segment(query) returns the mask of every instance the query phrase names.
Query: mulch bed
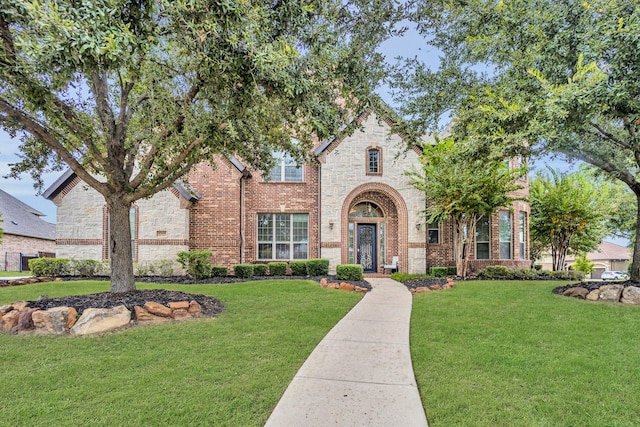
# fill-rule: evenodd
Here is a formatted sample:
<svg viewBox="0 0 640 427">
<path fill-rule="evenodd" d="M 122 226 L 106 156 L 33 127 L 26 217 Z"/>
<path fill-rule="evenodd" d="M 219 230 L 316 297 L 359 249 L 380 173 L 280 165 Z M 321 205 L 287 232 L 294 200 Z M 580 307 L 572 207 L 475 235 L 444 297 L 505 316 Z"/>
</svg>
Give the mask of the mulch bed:
<svg viewBox="0 0 640 427">
<path fill-rule="evenodd" d="M 137 290 L 129 292 L 117 293 L 105 292 L 101 293 L 55 298 L 41 297 L 36 301 L 30 302 L 30 307 L 46 310 L 51 308 L 65 306 L 75 308 L 80 315 L 87 308 L 112 308 L 124 304 L 131 312 L 137 304 L 140 308 L 149 300 L 166 306 L 169 302 L 190 301 L 194 300 L 199 303 L 202 308 L 202 314 L 206 316 L 215 316 L 225 309 L 220 301 L 210 296 L 160 289 L 152 290 Z M 319 282 L 322 277 L 269 276 L 244 279 L 233 277 L 215 277 L 198 280 L 183 276 L 163 277 L 137 277 L 135 282 L 142 283 L 191 284 L 220 284 L 245 282 L 251 280 L 313 280 Z M 346 283 L 371 289 L 371 285 L 365 281 L 351 281 L 339 280 L 334 276 L 326 276 L 328 283 Z M 110 280 L 108 276 L 86 278 L 74 276 L 62 278 L 67 281 L 76 280 Z"/>
<path fill-rule="evenodd" d="M 586 289 L 591 292 L 592 291 L 598 289 L 602 286 L 614 284 L 622 285 L 625 287 L 633 286 L 640 287 L 640 283 L 636 282 L 628 281 L 620 282 L 622 281 L 614 281 L 610 282 L 604 281 L 585 281 L 583 282 L 577 283 L 556 287 L 551 291 L 555 294 L 562 295 L 567 289 L 577 287 L 581 287 Z"/>
</svg>

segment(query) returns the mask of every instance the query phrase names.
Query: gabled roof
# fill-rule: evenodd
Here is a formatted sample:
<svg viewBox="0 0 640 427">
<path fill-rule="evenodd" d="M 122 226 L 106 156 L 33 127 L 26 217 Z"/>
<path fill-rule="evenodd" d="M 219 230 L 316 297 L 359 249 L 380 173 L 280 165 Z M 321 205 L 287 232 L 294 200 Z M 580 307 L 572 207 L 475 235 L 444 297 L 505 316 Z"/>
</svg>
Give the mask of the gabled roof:
<svg viewBox="0 0 640 427">
<path fill-rule="evenodd" d="M 629 249 L 623 246 L 615 244 L 610 242 L 602 241 L 597 249 L 587 254 L 586 258 L 592 261 L 603 260 L 609 260 L 626 261 L 631 260 L 631 255 Z M 575 260 L 575 255 L 567 256 L 566 262 L 572 262 Z"/>
<path fill-rule="evenodd" d="M 0 225 L 5 234 L 17 235 L 48 240 L 55 240 L 55 224 L 44 221 L 41 217 L 45 215 L 2 190 L 0 190 L 0 211 L 3 221 Z"/>
<path fill-rule="evenodd" d="M 338 130 L 337 135 L 329 138 L 324 141 L 315 148 L 314 153 L 315 156 L 319 156 L 333 145 L 339 145 L 348 135 L 350 130 L 364 121 L 372 111 L 374 112 L 391 127 L 394 127 L 398 122 L 402 120 L 381 98 L 375 96 L 366 108 L 358 115 L 352 119 L 350 123 L 344 125 Z"/>
</svg>

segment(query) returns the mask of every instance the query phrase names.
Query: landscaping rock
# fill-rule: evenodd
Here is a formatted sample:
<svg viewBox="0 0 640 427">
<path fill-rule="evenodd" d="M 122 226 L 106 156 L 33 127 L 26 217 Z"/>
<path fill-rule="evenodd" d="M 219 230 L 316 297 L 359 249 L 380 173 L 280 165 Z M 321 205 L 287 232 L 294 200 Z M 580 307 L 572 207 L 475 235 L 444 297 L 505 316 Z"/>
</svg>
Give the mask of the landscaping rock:
<svg viewBox="0 0 640 427">
<path fill-rule="evenodd" d="M 587 294 L 586 299 L 590 301 L 597 301 L 599 300 L 600 290 L 598 289 L 596 289 L 591 291 Z"/>
<path fill-rule="evenodd" d="M 191 314 L 185 309 L 176 309 L 178 310 L 173 310 L 171 317 L 176 320 L 183 320 L 188 318 L 192 318 Z"/>
<path fill-rule="evenodd" d="M 339 289 L 340 287 L 340 285 L 336 283 L 331 283 L 327 285 L 327 288 L 334 289 Z"/>
<path fill-rule="evenodd" d="M 629 286 L 624 289 L 622 293 L 622 296 L 620 300 L 621 303 L 630 304 L 640 305 L 640 287 L 633 286 Z"/>
<path fill-rule="evenodd" d="M 20 316 L 20 312 L 16 310 L 10 311 L 0 318 L 0 330 L 7 332 L 11 331 L 17 326 Z"/>
<path fill-rule="evenodd" d="M 565 296 L 572 297 L 580 299 L 585 299 L 589 292 L 587 289 L 580 287 L 572 287 L 563 292 L 564 297 Z"/>
<path fill-rule="evenodd" d="M 32 313 L 32 319 L 35 327 L 38 332 L 49 334 L 62 334 L 67 331 L 68 317 L 70 307 L 56 307 L 46 310 L 39 310 Z"/>
<path fill-rule="evenodd" d="M 173 310 L 183 309 L 186 310 L 189 308 L 189 302 L 187 301 L 182 301 L 178 302 L 170 302 L 168 303 L 168 307 Z"/>
<path fill-rule="evenodd" d="M 7 313 L 13 310 L 13 306 L 11 305 L 2 305 L 4 306 L 0 306 L 0 317 L 4 316 Z"/>
<path fill-rule="evenodd" d="M 23 331 L 35 329 L 35 326 L 33 321 L 32 316 L 34 312 L 39 311 L 39 309 L 35 308 L 29 308 L 24 311 L 20 313 L 17 328 L 18 331 Z"/>
<path fill-rule="evenodd" d="M 123 305 L 108 309 L 89 308 L 85 310 L 80 318 L 70 331 L 75 335 L 85 335 L 105 332 L 123 327 L 129 324 L 131 317 L 131 312 Z"/>
<path fill-rule="evenodd" d="M 433 285 L 429 286 L 430 290 L 441 290 L 443 289 L 441 285 Z"/>
<path fill-rule="evenodd" d="M 425 287 L 419 287 L 415 288 L 415 293 L 420 293 L 432 291 L 431 290 L 429 287 L 423 286 Z"/>
<path fill-rule="evenodd" d="M 14 310 L 23 311 L 29 306 L 29 302 L 25 301 L 19 301 L 11 304 Z"/>
<path fill-rule="evenodd" d="M 599 299 L 600 301 L 615 302 L 619 302 L 624 286 L 622 285 L 606 285 L 601 287 L 600 288 L 600 292 Z"/>
<path fill-rule="evenodd" d="M 326 288 L 328 287 L 328 283 L 326 278 L 321 278 L 319 284 L 322 288 Z"/>
<path fill-rule="evenodd" d="M 189 302 L 189 305 L 188 312 L 193 315 L 196 316 L 201 314 L 202 310 L 201 306 L 197 301 L 193 300 Z"/>
<path fill-rule="evenodd" d="M 365 293 L 369 291 L 368 289 L 363 287 L 357 286 L 355 286 L 355 290 L 356 292 L 360 292 Z"/>
<path fill-rule="evenodd" d="M 355 290 L 355 286 L 348 283 L 344 283 L 344 282 L 340 284 L 339 287 L 340 290 L 353 291 Z"/>
<path fill-rule="evenodd" d="M 170 317 L 172 312 L 170 308 L 156 302 L 146 301 L 143 307 L 149 312 L 157 316 L 166 317 Z"/>
</svg>

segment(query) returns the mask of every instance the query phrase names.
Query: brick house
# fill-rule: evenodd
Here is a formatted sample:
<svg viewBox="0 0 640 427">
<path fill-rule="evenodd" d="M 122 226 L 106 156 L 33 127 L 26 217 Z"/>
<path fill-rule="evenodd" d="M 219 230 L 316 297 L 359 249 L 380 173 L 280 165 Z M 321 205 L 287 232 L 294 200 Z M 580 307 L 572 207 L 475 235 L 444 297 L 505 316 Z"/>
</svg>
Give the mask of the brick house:
<svg viewBox="0 0 640 427">
<path fill-rule="evenodd" d="M 419 165 L 419 153 L 407 149 L 400 136 L 388 133 L 394 122 L 370 109 L 356 118 L 362 129 L 316 144 L 313 155 L 314 160 L 299 167 L 284 154 L 278 152 L 279 164 L 268 172 L 251 171 L 236 158 L 220 158 L 215 169 L 201 163 L 187 178 L 191 192 L 177 185 L 146 200 L 137 201 L 131 212 L 134 258 L 140 262 L 174 258 L 177 252 L 188 249 L 211 249 L 215 264 L 229 267 L 235 264 L 328 257 L 332 272 L 339 263 L 360 263 L 368 273 L 383 273 L 383 265 L 390 264 L 396 255 L 399 260 L 399 272 L 423 273 L 431 266 L 454 265 L 451 224 L 425 224 L 421 212 L 426 206 L 425 195 L 412 187 L 404 172 L 414 165 Z M 108 211 L 100 194 L 83 184 L 70 170 L 54 183 L 44 194 L 58 206 L 57 256 L 106 259 Z M 516 201 L 511 210 L 501 210 L 479 224 L 479 242 L 469 251 L 471 271 L 489 264 L 529 267 L 528 203 Z M 528 180 L 525 176 L 522 183 L 525 187 L 521 192 L 528 195 Z"/>
<path fill-rule="evenodd" d="M 55 252 L 56 242 L 56 225 L 46 222 L 41 217 L 45 215 L 0 189 L 0 213 L 3 221 L 0 225 L 4 232 L 0 242 L 0 270 L 11 271 L 22 271 L 21 254 L 33 257 L 39 254 Z"/>
</svg>

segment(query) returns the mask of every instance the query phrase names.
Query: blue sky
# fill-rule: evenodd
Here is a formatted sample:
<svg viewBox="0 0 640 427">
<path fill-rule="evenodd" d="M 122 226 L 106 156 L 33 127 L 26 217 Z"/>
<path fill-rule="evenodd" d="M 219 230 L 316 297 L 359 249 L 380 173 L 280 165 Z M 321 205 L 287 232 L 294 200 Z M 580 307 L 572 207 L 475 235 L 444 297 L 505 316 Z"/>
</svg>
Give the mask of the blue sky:
<svg viewBox="0 0 640 427">
<path fill-rule="evenodd" d="M 49 222 L 56 223 L 56 207 L 52 202 L 36 195 L 36 191 L 33 187 L 33 182 L 28 174 L 24 174 L 20 180 L 3 178 L 9 173 L 10 163 L 14 163 L 20 160 L 18 154 L 19 139 L 12 139 L 5 131 L 0 130 L 0 188 L 15 197 L 46 215 L 44 219 Z M 415 56 L 434 67 L 439 63 L 439 52 L 433 48 L 425 45 L 421 37 L 414 29 L 410 29 L 404 36 L 389 40 L 382 45 L 380 51 L 392 62 L 397 56 L 409 58 Z M 571 167 L 562 160 L 543 159 L 534 162 L 534 168 L 542 168 L 546 163 L 557 169 L 567 170 Z M 395 106 L 386 86 L 377 91 L 389 105 Z M 43 175 L 45 189 L 53 183 L 61 173 Z"/>
</svg>

